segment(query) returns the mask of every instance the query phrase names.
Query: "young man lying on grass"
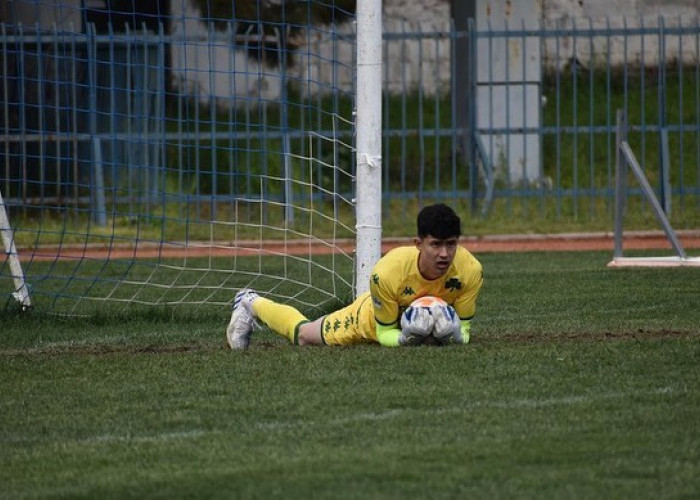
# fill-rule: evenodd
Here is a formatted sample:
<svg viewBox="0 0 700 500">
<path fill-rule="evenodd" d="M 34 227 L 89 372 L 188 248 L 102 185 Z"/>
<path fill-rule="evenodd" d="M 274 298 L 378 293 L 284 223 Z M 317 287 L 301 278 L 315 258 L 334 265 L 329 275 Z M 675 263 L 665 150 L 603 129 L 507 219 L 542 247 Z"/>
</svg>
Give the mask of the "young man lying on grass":
<svg viewBox="0 0 700 500">
<path fill-rule="evenodd" d="M 476 309 L 476 301 L 483 282 L 482 266 L 472 254 L 458 243 L 461 232 L 461 220 L 451 208 L 442 203 L 423 207 L 417 217 L 417 236 L 414 241 L 415 245 L 395 248 L 380 259 L 372 270 L 369 291 L 357 297 L 350 305 L 311 321 L 294 307 L 274 302 L 249 289 L 241 290 L 235 297 L 231 318 L 226 334 L 231 349 L 247 349 L 257 320 L 296 345 L 346 345 L 375 342 L 388 347 L 418 345 L 427 341 L 440 344 L 465 344 L 469 342 L 470 324 Z M 433 301 L 431 307 L 411 306 L 417 299 L 428 296 L 436 297 L 445 301 Z"/>
</svg>

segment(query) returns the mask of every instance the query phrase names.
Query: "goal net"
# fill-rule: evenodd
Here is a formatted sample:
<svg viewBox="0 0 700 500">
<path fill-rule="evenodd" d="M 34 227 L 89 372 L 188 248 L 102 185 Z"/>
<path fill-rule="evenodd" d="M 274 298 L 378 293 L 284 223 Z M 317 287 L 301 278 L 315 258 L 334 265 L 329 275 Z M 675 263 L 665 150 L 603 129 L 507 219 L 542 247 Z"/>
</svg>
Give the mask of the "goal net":
<svg viewBox="0 0 700 500">
<path fill-rule="evenodd" d="M 357 58 L 355 1 L 263 2 L 212 2 L 208 0 L 128 2 L 129 11 L 105 7 L 100 2 L 55 1 L 13 3 L 0 27 L 0 190 L 4 199 L 3 257 L 0 261 L 0 291 L 6 298 L 2 307 L 29 306 L 56 314 L 83 315 L 127 308 L 187 305 L 189 310 L 229 306 L 237 290 L 248 287 L 312 311 L 351 298 L 355 290 L 358 166 L 356 140 L 356 76 Z"/>
</svg>

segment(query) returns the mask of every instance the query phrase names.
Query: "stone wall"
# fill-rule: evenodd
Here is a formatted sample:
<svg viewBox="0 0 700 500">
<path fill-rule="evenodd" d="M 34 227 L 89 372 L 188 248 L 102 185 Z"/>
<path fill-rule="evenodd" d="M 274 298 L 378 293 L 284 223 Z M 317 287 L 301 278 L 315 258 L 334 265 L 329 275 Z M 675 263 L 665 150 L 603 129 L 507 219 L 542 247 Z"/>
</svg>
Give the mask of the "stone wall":
<svg viewBox="0 0 700 500">
<path fill-rule="evenodd" d="M 541 12 L 541 19 L 533 29 L 542 28 L 552 35 L 558 30 L 580 29 L 579 36 L 545 36 L 539 61 L 545 68 L 561 68 L 573 60 L 584 65 L 625 63 L 653 66 L 658 63 L 659 43 L 663 42 L 665 60 L 696 60 L 700 58 L 696 36 L 632 36 L 625 40 L 613 31 L 625 27 L 639 27 L 654 28 L 659 33 L 677 26 L 697 27 L 700 4 L 692 0 L 654 1 L 650 0 L 532 0 L 534 8 Z M 384 0 L 385 43 L 384 48 L 384 87 L 394 94 L 420 90 L 427 95 L 449 91 L 451 85 L 452 41 L 443 34 L 450 30 L 450 0 Z M 223 39 L 212 50 L 217 67 L 211 72 L 210 56 L 204 46 L 191 45 L 186 49 L 174 48 L 173 63 L 179 84 L 207 100 L 227 100 L 234 96 L 256 96 L 273 100 L 280 92 L 281 79 L 277 69 L 260 66 L 240 52 L 231 54 Z M 305 86 L 311 86 L 300 90 L 313 94 L 337 88 L 352 90 L 354 74 L 353 24 L 349 23 L 340 27 L 338 36 L 323 28 L 312 29 L 299 39 L 300 49 L 295 56 L 296 63 L 287 76 Z M 173 0 L 172 12 L 176 19 L 174 26 L 176 36 L 207 38 L 206 29 L 186 0 Z M 520 25 L 520 20 L 514 18 L 515 0 L 479 1 L 476 9 L 484 9 L 493 26 Z M 601 31 L 591 38 L 582 31 L 590 28 Z M 611 29 L 611 36 L 602 36 L 602 31 Z"/>
<path fill-rule="evenodd" d="M 593 29 L 599 32 L 591 44 L 586 36 L 560 38 L 558 48 L 552 39 L 547 39 L 543 64 L 547 67 L 552 67 L 562 60 L 576 60 L 585 65 L 607 64 L 607 56 L 611 65 L 627 64 L 651 67 L 659 65 L 660 47 L 665 62 L 682 60 L 694 63 L 698 58 L 698 16 L 700 12 L 700 4 L 692 0 L 679 0 L 663 1 L 641 0 L 574 1 L 552 0 L 544 2 L 543 25 L 545 29 L 552 30 L 562 28 Z M 644 28 L 647 33 L 643 35 L 629 36 L 624 40 L 615 31 L 626 28 Z M 679 27 L 688 29 L 686 33 L 670 33 Z M 599 34 L 609 29 L 612 33 L 609 37 Z"/>
<path fill-rule="evenodd" d="M 700 3 L 692 0 L 655 1 L 651 0 L 531 0 L 535 4 L 533 8 L 541 12 L 541 19 L 534 25 L 526 25 L 527 28 L 543 28 L 550 34 L 543 39 L 540 62 L 546 69 L 562 68 L 573 60 L 586 66 L 600 64 L 618 65 L 622 63 L 650 66 L 657 66 L 659 59 L 659 44 L 664 43 L 663 54 L 666 61 L 686 60 L 695 61 L 700 57 L 696 35 L 659 37 L 663 31 L 682 26 L 695 30 L 699 25 Z M 449 90 L 450 86 L 452 43 L 448 37 L 435 35 L 447 32 L 451 25 L 449 0 L 384 0 L 384 21 L 386 42 L 384 48 L 384 79 L 386 88 L 394 93 L 420 89 L 428 95 Z M 321 54 L 316 63 L 311 59 L 311 73 L 318 81 L 333 81 L 343 88 L 352 83 L 352 66 L 344 66 L 332 76 L 330 65 L 317 63 L 337 57 L 351 65 L 352 45 L 334 44 L 322 36 L 310 38 L 312 45 L 308 52 Z M 476 17 L 488 18 L 495 29 L 504 25 L 504 20 L 511 26 L 520 26 L 522 22 L 513 15 L 521 5 L 514 5 L 515 0 L 507 1 L 480 1 L 476 8 L 486 10 Z M 615 29 L 644 27 L 657 33 L 622 38 Z M 579 36 L 562 35 L 555 37 L 554 32 L 578 30 Z M 599 30 L 592 37 L 583 32 L 588 29 Z M 308 67 L 304 64 L 299 64 L 299 77 Z M 347 26 L 341 29 L 349 32 L 353 27 Z M 488 27 L 480 24 L 479 29 L 484 31 Z M 610 36 L 604 35 L 609 28 Z"/>
<path fill-rule="evenodd" d="M 384 0 L 384 21 L 387 40 L 384 47 L 385 85 L 392 93 L 420 89 L 427 94 L 447 91 L 450 85 L 451 45 L 449 38 L 435 34 L 448 32 L 450 25 L 450 0 Z M 190 44 L 185 48 L 174 46 L 172 56 L 177 83 L 183 88 L 206 99 L 230 99 L 232 85 L 236 95 L 272 98 L 279 94 L 280 80 L 275 68 L 262 67 L 239 51 L 232 51 L 226 37 L 216 40 L 211 52 L 204 42 L 209 35 L 205 26 L 187 0 L 171 0 L 174 37 L 197 37 L 202 43 Z M 656 29 L 660 33 L 678 26 L 698 27 L 700 1 L 689 0 L 477 0 L 477 9 L 482 9 L 496 24 L 506 18 L 511 26 L 520 22 L 511 15 L 526 1 L 533 1 L 533 7 L 541 13 L 540 27 L 550 31 L 575 28 L 612 29 L 640 26 Z M 665 59 L 694 61 L 700 58 L 696 36 L 637 36 L 628 38 L 625 45 L 619 35 L 591 38 L 586 36 L 553 38 L 545 38 L 540 62 L 546 67 L 554 68 L 574 59 L 586 65 L 610 62 L 615 65 L 624 62 L 652 66 L 658 63 L 659 43 L 663 42 Z M 301 49 L 296 56 L 298 64 L 292 69 L 289 76 L 300 81 L 312 80 L 312 93 L 328 88 L 352 89 L 354 49 L 351 37 L 353 24 L 340 27 L 340 37 L 332 36 L 328 30 L 321 28 L 310 30 L 301 41 Z M 46 0 L 38 10 L 36 0 L 14 0 L 12 12 L 18 19 L 9 19 L 10 11 L 4 1 L 0 13 L 5 22 L 21 22 L 26 26 L 56 27 L 60 30 L 80 30 L 78 0 Z"/>
</svg>

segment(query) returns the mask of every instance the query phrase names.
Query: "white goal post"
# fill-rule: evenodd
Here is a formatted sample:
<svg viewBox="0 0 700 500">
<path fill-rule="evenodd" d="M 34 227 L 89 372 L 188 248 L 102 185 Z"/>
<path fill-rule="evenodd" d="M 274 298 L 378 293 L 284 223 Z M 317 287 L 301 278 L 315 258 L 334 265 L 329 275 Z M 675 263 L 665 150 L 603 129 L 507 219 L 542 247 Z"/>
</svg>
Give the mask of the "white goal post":
<svg viewBox="0 0 700 500">
<path fill-rule="evenodd" d="M 356 241 L 356 296 L 368 290 L 371 269 L 381 255 L 381 200 L 382 196 L 381 178 L 382 88 L 382 2 L 378 0 L 358 0 L 356 13 L 357 21 L 357 31 L 356 138 Z"/>
<path fill-rule="evenodd" d="M 14 284 L 14 290 L 12 293 L 13 298 L 17 300 L 21 306 L 23 310 L 31 308 L 31 300 L 21 264 L 19 258 L 14 240 L 14 234 L 9 222 L 1 190 L 0 191 L 0 234 L 7 260 L 9 261 L 10 270 Z"/>
<path fill-rule="evenodd" d="M 641 168 L 627 140 L 627 124 L 626 115 L 623 110 L 617 110 L 616 148 L 616 162 L 614 224 L 614 245 L 613 260 L 609 262 L 608 267 L 659 267 L 700 266 L 700 258 L 694 257 L 688 257 L 678 237 Z M 654 214 L 662 228 L 676 255 L 656 257 L 623 257 L 623 224 L 627 193 L 627 184 L 628 166 L 639 183 L 645 198 L 650 204 Z"/>
</svg>

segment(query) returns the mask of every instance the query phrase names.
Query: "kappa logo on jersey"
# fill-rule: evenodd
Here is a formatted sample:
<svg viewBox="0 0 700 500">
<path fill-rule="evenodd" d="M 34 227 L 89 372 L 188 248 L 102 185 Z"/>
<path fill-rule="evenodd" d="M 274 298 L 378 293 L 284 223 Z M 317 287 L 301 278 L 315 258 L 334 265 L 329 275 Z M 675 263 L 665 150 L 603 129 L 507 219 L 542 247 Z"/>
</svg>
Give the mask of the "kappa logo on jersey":
<svg viewBox="0 0 700 500">
<path fill-rule="evenodd" d="M 372 280 L 375 285 L 379 284 L 379 275 L 375 273 L 375 274 L 372 275 Z"/>
<path fill-rule="evenodd" d="M 461 290 L 462 288 L 462 284 L 458 278 L 451 278 L 445 282 L 445 288 L 451 290 L 449 291 Z"/>
<path fill-rule="evenodd" d="M 380 309 L 381 309 L 382 305 L 381 301 L 378 298 L 374 297 L 373 296 L 372 300 L 375 308 Z"/>
<path fill-rule="evenodd" d="M 416 292 L 410 287 L 405 287 L 403 291 L 402 290 L 402 295 L 411 296 L 411 295 L 415 295 Z"/>
</svg>

